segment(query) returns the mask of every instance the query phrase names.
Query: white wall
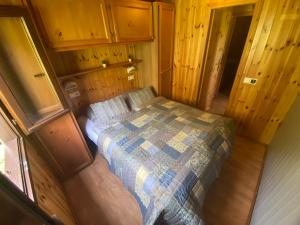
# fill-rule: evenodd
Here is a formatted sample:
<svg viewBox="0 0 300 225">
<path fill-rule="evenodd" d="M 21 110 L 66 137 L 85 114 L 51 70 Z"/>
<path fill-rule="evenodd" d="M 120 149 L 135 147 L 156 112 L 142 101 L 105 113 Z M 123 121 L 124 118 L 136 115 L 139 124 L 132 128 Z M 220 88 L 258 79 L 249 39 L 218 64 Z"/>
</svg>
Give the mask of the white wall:
<svg viewBox="0 0 300 225">
<path fill-rule="evenodd" d="M 282 124 L 269 147 L 267 158 L 259 191 L 252 218 L 251 225 L 300 225 L 300 96 L 298 96 L 294 104 Z"/>
</svg>

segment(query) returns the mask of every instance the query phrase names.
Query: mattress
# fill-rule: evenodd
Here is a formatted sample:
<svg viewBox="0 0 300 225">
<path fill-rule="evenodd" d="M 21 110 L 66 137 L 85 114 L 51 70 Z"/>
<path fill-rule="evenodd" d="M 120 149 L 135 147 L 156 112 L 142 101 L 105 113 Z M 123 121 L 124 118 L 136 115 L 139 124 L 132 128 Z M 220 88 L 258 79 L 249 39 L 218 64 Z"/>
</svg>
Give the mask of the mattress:
<svg viewBox="0 0 300 225">
<path fill-rule="evenodd" d="M 145 225 L 153 225 L 160 215 L 167 224 L 178 225 L 204 225 L 201 215 L 201 210 L 205 195 L 210 185 L 217 177 L 224 160 L 231 154 L 234 124 L 231 119 L 207 113 L 180 103 L 163 98 L 160 98 L 122 121 L 115 123 L 103 130 L 97 129 L 100 124 L 93 124 L 87 120 L 84 125 L 86 134 L 94 143 L 98 136 L 97 144 L 99 153 L 108 161 L 111 171 L 118 176 L 137 201 L 140 207 Z"/>
</svg>

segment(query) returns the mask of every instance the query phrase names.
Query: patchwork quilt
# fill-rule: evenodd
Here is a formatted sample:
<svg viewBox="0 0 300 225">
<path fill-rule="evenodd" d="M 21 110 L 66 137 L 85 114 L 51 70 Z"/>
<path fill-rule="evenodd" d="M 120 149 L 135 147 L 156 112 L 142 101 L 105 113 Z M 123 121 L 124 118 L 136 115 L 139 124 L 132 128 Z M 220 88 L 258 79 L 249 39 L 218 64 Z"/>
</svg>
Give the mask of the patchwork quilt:
<svg viewBox="0 0 300 225">
<path fill-rule="evenodd" d="M 206 193 L 210 185 L 218 175 L 221 166 L 224 160 L 231 153 L 234 125 L 231 119 L 207 113 L 180 103 L 159 97 L 149 105 L 122 121 L 116 123 L 99 133 L 98 144 L 99 151 L 107 160 L 111 169 L 122 181 L 136 199 L 140 207 L 145 225 L 152 225 L 160 215 L 167 224 L 178 225 L 200 225 L 205 224 L 201 218 L 201 207 Z"/>
</svg>

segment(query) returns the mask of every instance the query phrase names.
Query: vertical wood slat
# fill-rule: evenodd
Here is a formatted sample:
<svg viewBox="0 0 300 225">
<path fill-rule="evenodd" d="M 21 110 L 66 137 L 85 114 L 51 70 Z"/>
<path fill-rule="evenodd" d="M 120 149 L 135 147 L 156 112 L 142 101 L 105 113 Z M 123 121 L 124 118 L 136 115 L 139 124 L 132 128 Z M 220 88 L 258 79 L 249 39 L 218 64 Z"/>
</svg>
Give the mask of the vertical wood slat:
<svg viewBox="0 0 300 225">
<path fill-rule="evenodd" d="M 198 1 L 192 0 L 186 1 L 180 0 L 176 2 L 176 9 L 175 36 L 174 65 L 173 72 L 173 99 L 193 105 L 197 105 L 197 97 L 200 81 L 199 75 L 202 68 L 202 64 L 207 36 L 210 17 L 210 11 L 204 1 Z"/>
<path fill-rule="evenodd" d="M 56 215 L 64 224 L 69 225 L 73 225 L 77 224 L 75 219 L 69 206 L 65 195 L 62 187 L 60 183 L 55 176 L 51 169 L 48 165 L 44 159 L 44 155 L 41 154 L 42 148 L 37 148 L 40 147 L 34 144 L 38 143 L 31 137 L 25 140 L 26 147 L 26 151 L 29 163 L 34 189 L 36 195 L 36 199 L 38 206 L 51 216 Z"/>
<path fill-rule="evenodd" d="M 268 16 L 260 18 L 263 31 L 257 40 L 257 44 L 251 43 L 253 49 L 252 53 L 252 57 L 248 55 L 244 59 L 248 61 L 248 70 L 244 68 L 243 74 L 238 73 L 239 83 L 235 82 L 234 96 L 231 96 L 231 100 L 229 104 L 227 114 L 238 119 L 238 128 L 239 132 L 247 136 L 264 143 L 269 143 L 283 118 L 290 106 L 297 92 L 297 85 L 299 78 L 294 72 L 299 69 L 299 47 L 296 46 L 299 41 L 299 34 L 300 30 L 299 23 L 299 3 L 292 0 L 289 1 L 277 1 L 277 3 L 266 1 L 263 8 Z M 258 79 L 257 85 L 253 86 L 242 84 L 242 81 L 245 76 L 253 77 Z M 295 88 L 294 95 L 287 99 L 283 93 L 292 91 L 290 90 Z M 273 117 L 280 107 L 281 112 L 279 117 Z M 288 84 L 294 82 L 294 86 Z M 283 19 L 287 17 L 292 19 Z"/>
<path fill-rule="evenodd" d="M 217 8 L 221 7 L 255 3 L 255 8 L 251 25 L 243 53 L 232 90 L 226 114 L 236 119 L 239 133 L 263 143 L 269 143 L 293 101 L 299 90 L 299 77 L 297 73 L 300 67 L 299 60 L 299 1 L 293 0 L 280 0 L 276 1 L 266 0 L 251 1 L 241 0 L 224 2 L 220 0 L 187 1 L 177 0 L 176 5 L 176 23 L 173 80 L 173 99 L 193 105 L 197 105 L 197 92 L 205 89 L 203 77 L 203 68 L 206 44 L 208 35 L 211 7 Z M 257 78 L 258 82 L 255 86 L 242 83 L 245 76 Z"/>
<path fill-rule="evenodd" d="M 96 72 L 93 72 L 79 78 L 74 78 L 66 80 L 61 83 L 63 90 L 67 82 L 74 81 L 78 86 L 78 90 L 81 95 L 72 99 L 65 91 L 65 95 L 69 102 L 75 114 L 82 113 L 85 108 L 88 104 L 104 100 L 115 96 L 121 93 L 143 86 L 143 84 L 140 84 L 139 79 L 144 80 L 139 77 L 144 75 L 138 71 L 134 73 L 135 79 L 128 81 L 128 74 L 126 68 L 121 67 L 108 70 Z M 129 54 L 132 58 L 136 58 L 135 45 L 131 44 L 129 45 L 122 45 L 106 46 L 82 50 L 65 52 L 50 52 L 50 56 L 58 77 L 63 75 L 97 67 L 101 65 L 102 61 L 105 60 L 109 63 L 127 62 Z"/>
</svg>

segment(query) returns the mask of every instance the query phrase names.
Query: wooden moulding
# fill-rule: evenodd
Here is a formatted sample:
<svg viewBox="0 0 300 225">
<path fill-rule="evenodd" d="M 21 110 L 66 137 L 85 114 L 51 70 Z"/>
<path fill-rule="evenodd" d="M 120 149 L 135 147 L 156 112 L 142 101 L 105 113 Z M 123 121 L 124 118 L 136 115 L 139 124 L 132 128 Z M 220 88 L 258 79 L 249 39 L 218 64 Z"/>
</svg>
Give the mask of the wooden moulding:
<svg viewBox="0 0 300 225">
<path fill-rule="evenodd" d="M 131 62 L 127 61 L 128 62 L 122 62 L 110 64 L 108 64 L 106 68 L 105 68 L 101 66 L 93 68 L 88 69 L 74 73 L 69 74 L 61 76 L 58 76 L 58 79 L 61 80 L 69 79 L 70 78 L 82 76 L 87 74 L 90 73 L 98 71 L 107 70 L 120 67 L 126 67 L 137 64 L 142 62 L 142 60 L 140 59 L 136 59 Z"/>
</svg>

